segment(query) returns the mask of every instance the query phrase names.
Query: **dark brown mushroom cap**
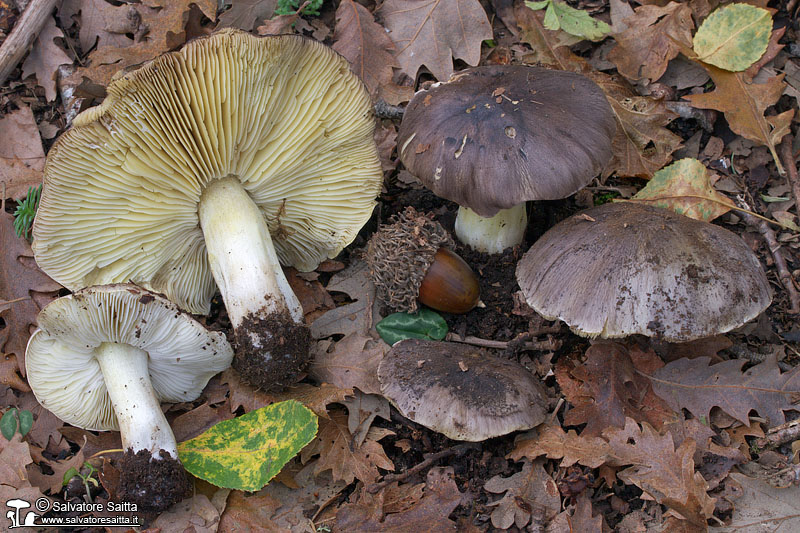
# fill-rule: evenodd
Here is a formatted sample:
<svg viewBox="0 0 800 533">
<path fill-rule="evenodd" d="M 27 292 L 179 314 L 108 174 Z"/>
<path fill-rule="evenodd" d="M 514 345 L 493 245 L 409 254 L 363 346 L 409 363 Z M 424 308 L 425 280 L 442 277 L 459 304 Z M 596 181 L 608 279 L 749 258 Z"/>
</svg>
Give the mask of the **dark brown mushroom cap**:
<svg viewBox="0 0 800 533">
<path fill-rule="evenodd" d="M 545 233 L 520 260 L 517 267 L 517 279 L 529 305 L 546 318 L 564 320 L 576 334 L 592 337 L 614 338 L 637 334 L 660 338 L 669 342 L 684 342 L 729 331 L 756 317 L 772 302 L 769 284 L 756 256 L 740 237 L 722 227 L 688 218 L 670 210 L 634 203 L 612 203 L 593 208 L 566 219 Z"/>
<path fill-rule="evenodd" d="M 542 385 L 528 370 L 515 362 L 494 357 L 468 345 L 411 339 L 398 342 L 381 362 L 378 371 L 382 394 L 406 417 L 452 439 L 476 442 L 518 430 L 530 429 L 543 421 L 546 414 L 546 394 Z"/>
<path fill-rule="evenodd" d="M 478 67 L 461 71 L 448 81 L 416 94 L 406 109 L 398 136 L 399 154 L 406 168 L 436 194 L 473 210 L 482 216 L 488 217 L 527 200 L 561 199 L 583 187 L 600 172 L 611 156 L 611 141 L 616 129 L 614 116 L 603 92 L 593 81 L 580 74 L 519 65 Z"/>
</svg>

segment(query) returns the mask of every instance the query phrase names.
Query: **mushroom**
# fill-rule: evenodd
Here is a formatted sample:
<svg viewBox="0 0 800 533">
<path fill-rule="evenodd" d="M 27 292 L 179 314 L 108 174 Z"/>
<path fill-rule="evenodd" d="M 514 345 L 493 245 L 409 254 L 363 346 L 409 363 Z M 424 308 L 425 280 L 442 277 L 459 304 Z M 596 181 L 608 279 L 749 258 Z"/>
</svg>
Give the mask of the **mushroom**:
<svg viewBox="0 0 800 533">
<path fill-rule="evenodd" d="M 477 276 L 462 258 L 450 250 L 454 243 L 444 228 L 429 215 L 417 212 L 413 207 L 407 207 L 404 211 L 393 216 L 390 224 L 382 225 L 369 241 L 366 254 L 370 275 L 382 299 L 392 309 L 414 313 L 417 309 L 417 301 L 437 310 L 452 313 L 465 313 L 479 304 L 480 289 Z"/>
<path fill-rule="evenodd" d="M 234 354 L 223 333 L 208 331 L 190 316 L 161 296 L 131 284 L 113 284 L 86 288 L 51 302 L 38 315 L 39 329 L 34 332 L 27 346 L 25 361 L 28 381 L 38 401 L 60 419 L 75 426 L 91 430 L 120 430 L 124 453 L 121 463 L 120 498 L 150 510 L 161 511 L 182 498 L 190 486 L 179 459 L 175 437 L 160 407 L 159 402 L 187 402 L 197 398 L 211 377 L 229 366 Z"/>
<path fill-rule="evenodd" d="M 475 442 L 521 430 L 529 429 L 544 421 L 546 414 L 546 393 L 542 384 L 526 369 L 516 362 L 497 358 L 468 345 L 413 339 L 408 339 L 395 344 L 378 365 L 378 374 L 382 394 L 406 417 L 451 439 Z"/>
<path fill-rule="evenodd" d="M 168 53 L 112 80 L 104 103 L 81 113 L 51 149 L 45 168 L 44 191 L 34 227 L 33 251 L 40 268 L 72 291 L 89 285 L 130 281 L 160 293 L 191 313 L 207 313 L 217 282 L 234 329 L 235 367 L 252 383 L 267 389 L 283 387 L 295 379 L 308 359 L 309 332 L 303 323 L 303 312 L 282 271 L 281 263 L 307 272 L 348 245 L 371 214 L 383 178 L 373 136 L 374 122 L 369 94 L 342 57 L 323 44 L 291 34 L 259 38 L 237 30 L 228 29 L 192 41 L 176 52 Z"/>
<path fill-rule="evenodd" d="M 769 284 L 757 257 L 741 238 L 724 228 L 680 215 L 670 210 L 629 202 L 602 205 L 577 214 L 561 222 L 545 233 L 518 262 L 516 276 L 528 304 L 546 319 L 562 319 L 576 334 L 587 337 L 617 338 L 638 334 L 669 342 L 684 342 L 727 332 L 758 316 L 772 302 Z"/>
<path fill-rule="evenodd" d="M 520 65 L 496 65 L 468 69 L 458 73 L 445 83 L 439 83 L 415 94 L 405 111 L 398 135 L 398 151 L 404 166 L 436 194 L 460 205 L 454 231 L 460 240 L 481 252 L 497 253 L 522 242 L 527 221 L 525 201 L 559 199 L 569 196 L 590 182 L 611 158 L 611 143 L 616 127 L 614 116 L 603 92 L 592 80 L 580 74 Z"/>
</svg>

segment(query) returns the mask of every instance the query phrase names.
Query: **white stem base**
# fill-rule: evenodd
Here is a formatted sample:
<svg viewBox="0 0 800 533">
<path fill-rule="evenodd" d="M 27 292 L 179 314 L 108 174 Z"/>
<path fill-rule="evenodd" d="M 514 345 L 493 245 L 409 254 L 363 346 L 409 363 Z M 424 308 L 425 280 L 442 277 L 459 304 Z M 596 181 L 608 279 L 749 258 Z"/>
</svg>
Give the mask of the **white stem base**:
<svg viewBox="0 0 800 533">
<path fill-rule="evenodd" d="M 198 212 L 213 276 L 220 290 L 234 329 L 238 328 L 246 316 L 263 316 L 286 310 L 298 324 L 303 323 L 303 312 L 299 301 L 292 291 L 282 271 L 267 225 L 261 212 L 236 177 L 230 176 L 210 183 L 202 195 Z"/>
<path fill-rule="evenodd" d="M 511 208 L 499 211 L 495 216 L 490 218 L 482 217 L 468 208 L 460 207 L 455 223 L 455 232 L 459 240 L 479 252 L 494 254 L 500 253 L 507 248 L 521 244 L 527 224 L 526 204 L 523 202 Z"/>
<path fill-rule="evenodd" d="M 173 458 L 178 459 L 177 444 L 172 431 L 163 413 L 151 383 L 148 366 L 149 355 L 144 351 L 127 344 L 104 342 L 94 352 L 101 368 L 109 395 L 120 426 L 123 449 L 133 448 L 134 453 L 140 450 L 148 450 L 154 459 L 161 459 L 160 449 L 166 450 Z"/>
</svg>

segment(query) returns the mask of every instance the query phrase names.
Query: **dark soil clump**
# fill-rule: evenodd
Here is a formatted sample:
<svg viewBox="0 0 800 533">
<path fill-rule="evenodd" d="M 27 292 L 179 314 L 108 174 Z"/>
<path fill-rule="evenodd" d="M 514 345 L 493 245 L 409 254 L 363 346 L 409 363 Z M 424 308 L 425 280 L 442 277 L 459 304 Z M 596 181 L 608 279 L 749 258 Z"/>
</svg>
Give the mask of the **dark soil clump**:
<svg viewBox="0 0 800 533">
<path fill-rule="evenodd" d="M 235 355 L 232 366 L 240 375 L 252 385 L 268 391 L 278 391 L 296 382 L 309 361 L 310 332 L 307 326 L 295 322 L 287 310 L 264 317 L 249 314 L 234 332 L 234 345 Z"/>
<path fill-rule="evenodd" d="M 135 453 L 130 447 L 122 457 L 120 464 L 121 480 L 118 492 L 119 501 L 131 502 L 137 504 L 139 510 L 147 512 L 162 512 L 188 495 L 191 489 L 191 484 L 181 463 L 164 450 L 160 450 L 161 459 L 153 459 L 149 450 L 140 450 Z"/>
</svg>

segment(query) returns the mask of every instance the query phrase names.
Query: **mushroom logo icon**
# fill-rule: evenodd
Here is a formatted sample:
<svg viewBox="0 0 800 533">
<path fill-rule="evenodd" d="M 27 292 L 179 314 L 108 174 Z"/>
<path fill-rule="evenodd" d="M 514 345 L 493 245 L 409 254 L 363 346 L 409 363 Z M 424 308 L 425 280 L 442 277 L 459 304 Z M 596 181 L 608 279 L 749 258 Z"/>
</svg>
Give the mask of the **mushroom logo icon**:
<svg viewBox="0 0 800 533">
<path fill-rule="evenodd" d="M 31 511 L 27 513 L 23 523 L 20 523 L 20 510 L 31 506 L 30 502 L 20 499 L 11 499 L 6 502 L 6 506 L 12 509 L 7 512 L 6 516 L 11 522 L 9 529 L 20 527 L 36 525 L 35 520 L 38 515 Z"/>
</svg>

